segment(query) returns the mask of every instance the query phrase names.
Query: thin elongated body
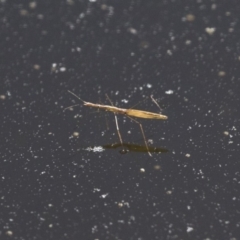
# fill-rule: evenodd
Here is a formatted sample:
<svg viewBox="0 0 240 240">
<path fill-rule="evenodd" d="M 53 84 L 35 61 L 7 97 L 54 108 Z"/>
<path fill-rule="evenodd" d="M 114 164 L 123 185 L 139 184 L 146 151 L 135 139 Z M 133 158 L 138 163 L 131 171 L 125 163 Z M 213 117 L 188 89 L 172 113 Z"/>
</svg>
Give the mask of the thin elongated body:
<svg viewBox="0 0 240 240">
<path fill-rule="evenodd" d="M 156 113 L 145 111 L 134 109 L 129 109 L 119 108 L 114 106 L 113 105 L 109 97 L 107 96 L 108 99 L 112 105 L 112 106 L 108 105 L 96 104 L 89 102 L 84 101 L 75 94 L 70 91 L 67 91 L 70 93 L 80 100 L 82 101 L 84 106 L 92 107 L 100 109 L 114 113 L 117 131 L 121 145 L 124 147 L 118 124 L 118 122 L 116 114 L 120 114 L 125 115 L 133 121 L 137 123 L 137 125 L 138 123 L 140 128 L 144 139 L 145 145 L 149 155 L 152 156 L 150 152 L 143 129 L 142 124 L 133 118 L 132 117 L 148 119 L 153 119 L 164 120 L 168 119 L 168 117 L 164 115 Z M 151 95 L 151 97 L 154 103 L 155 103 L 159 106 L 156 101 Z M 72 105 L 74 106 L 67 107 L 70 108 L 77 105 Z"/>
<path fill-rule="evenodd" d="M 85 106 L 93 107 L 116 113 L 139 118 L 151 119 L 155 119 L 164 120 L 168 119 L 168 117 L 164 115 L 156 113 L 145 111 L 134 109 L 127 109 L 119 108 L 114 106 L 97 104 L 92 103 L 83 101 Z"/>
</svg>

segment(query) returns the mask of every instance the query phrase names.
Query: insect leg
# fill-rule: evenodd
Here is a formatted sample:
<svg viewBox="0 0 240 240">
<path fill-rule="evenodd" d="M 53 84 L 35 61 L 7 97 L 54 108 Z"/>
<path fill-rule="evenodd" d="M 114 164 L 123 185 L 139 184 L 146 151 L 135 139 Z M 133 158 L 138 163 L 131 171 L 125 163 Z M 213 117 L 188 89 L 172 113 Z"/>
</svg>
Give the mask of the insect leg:
<svg viewBox="0 0 240 240">
<path fill-rule="evenodd" d="M 128 117 L 133 121 L 138 124 L 141 130 L 144 140 L 147 151 L 150 157 L 151 156 L 152 157 L 151 153 L 149 151 L 148 145 L 146 139 L 143 129 L 142 124 L 133 118 L 129 116 L 126 117 Z"/>
<path fill-rule="evenodd" d="M 120 141 L 122 146 L 123 146 L 123 143 L 119 128 L 118 123 L 118 121 L 117 116 L 115 112 L 113 112 L 115 116 L 115 119 L 116 127 L 119 138 Z M 113 106 L 114 106 L 108 95 L 106 93 L 106 96 L 108 100 L 111 104 Z"/>
<path fill-rule="evenodd" d="M 122 146 L 123 146 L 123 142 L 122 139 L 119 128 L 118 123 L 117 116 L 114 112 L 116 125 L 118 135 Z"/>
</svg>

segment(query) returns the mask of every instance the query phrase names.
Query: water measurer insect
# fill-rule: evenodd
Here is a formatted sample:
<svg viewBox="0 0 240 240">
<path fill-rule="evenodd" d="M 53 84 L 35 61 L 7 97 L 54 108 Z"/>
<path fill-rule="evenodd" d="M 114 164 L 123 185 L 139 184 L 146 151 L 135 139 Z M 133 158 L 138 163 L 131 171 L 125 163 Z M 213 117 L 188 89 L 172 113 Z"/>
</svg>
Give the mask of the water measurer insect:
<svg viewBox="0 0 240 240">
<path fill-rule="evenodd" d="M 92 107 L 100 109 L 111 112 L 113 112 L 115 116 L 116 127 L 120 142 L 122 142 L 121 143 L 123 147 L 123 143 L 118 124 L 117 115 L 117 114 L 121 114 L 126 116 L 138 124 L 141 130 L 144 139 L 145 145 L 149 155 L 152 156 L 150 152 L 149 153 L 149 148 L 146 139 L 143 129 L 142 124 L 133 118 L 133 117 L 137 118 L 154 119 L 160 120 L 164 120 L 168 119 L 168 117 L 164 115 L 147 111 L 140 110 L 134 109 L 127 109 L 115 107 L 107 94 L 106 96 L 107 98 L 111 104 L 111 106 L 109 105 L 97 104 L 89 102 L 87 102 L 83 100 L 71 91 L 67 91 L 71 94 L 77 98 L 81 101 L 82 101 L 84 106 Z M 159 108 L 159 106 L 154 98 L 151 95 L 151 99 L 155 102 L 153 103 L 157 104 Z M 78 104 L 65 108 L 67 109 L 76 106 L 80 105 Z"/>
</svg>

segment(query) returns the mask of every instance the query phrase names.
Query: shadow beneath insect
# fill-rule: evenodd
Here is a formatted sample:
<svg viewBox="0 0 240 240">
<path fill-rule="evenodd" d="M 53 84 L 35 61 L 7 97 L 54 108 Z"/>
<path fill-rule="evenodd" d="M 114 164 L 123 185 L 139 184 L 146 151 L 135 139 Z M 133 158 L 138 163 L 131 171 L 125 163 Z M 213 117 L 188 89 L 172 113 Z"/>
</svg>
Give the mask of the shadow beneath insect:
<svg viewBox="0 0 240 240">
<path fill-rule="evenodd" d="M 111 144 L 103 145 L 102 148 L 105 149 L 116 149 L 120 148 L 119 152 L 122 154 L 125 154 L 129 152 L 133 152 L 146 153 L 150 152 L 151 153 L 165 153 L 169 152 L 169 150 L 165 148 L 156 147 L 148 146 L 148 148 L 144 145 L 134 144 L 126 143 L 120 144 L 122 143 L 114 143 L 116 144 Z"/>
</svg>

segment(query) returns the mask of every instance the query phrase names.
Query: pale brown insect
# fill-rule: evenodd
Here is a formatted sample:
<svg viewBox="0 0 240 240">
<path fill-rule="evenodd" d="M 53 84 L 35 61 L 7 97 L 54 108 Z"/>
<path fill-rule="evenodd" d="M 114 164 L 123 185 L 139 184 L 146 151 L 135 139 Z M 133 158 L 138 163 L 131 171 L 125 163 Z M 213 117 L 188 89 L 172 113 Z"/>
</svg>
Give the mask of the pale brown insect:
<svg viewBox="0 0 240 240">
<path fill-rule="evenodd" d="M 150 119 L 166 120 L 168 117 L 164 115 L 156 113 L 141 110 L 133 109 L 128 109 L 120 108 L 113 106 L 112 102 L 108 96 L 106 95 L 108 99 L 112 106 L 108 105 L 98 104 L 87 102 L 83 100 L 71 91 L 67 91 L 71 94 L 83 102 L 84 106 L 92 107 L 105 110 L 106 111 L 114 112 L 116 125 L 118 135 L 122 146 L 124 145 L 122 139 L 119 128 L 118 124 L 117 115 L 115 114 L 121 114 L 125 115 L 138 124 L 139 124 L 144 140 L 145 144 L 145 145 L 149 155 L 152 156 L 150 152 L 149 153 L 149 148 L 146 139 L 143 129 L 142 124 L 140 123 L 136 120 L 131 117 Z M 160 108 L 155 99 L 151 96 L 151 98 L 154 102 Z M 65 108 L 67 109 L 78 105 L 80 104 L 78 104 Z"/>
</svg>

